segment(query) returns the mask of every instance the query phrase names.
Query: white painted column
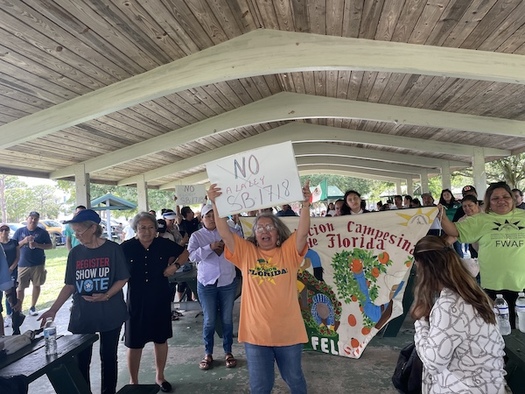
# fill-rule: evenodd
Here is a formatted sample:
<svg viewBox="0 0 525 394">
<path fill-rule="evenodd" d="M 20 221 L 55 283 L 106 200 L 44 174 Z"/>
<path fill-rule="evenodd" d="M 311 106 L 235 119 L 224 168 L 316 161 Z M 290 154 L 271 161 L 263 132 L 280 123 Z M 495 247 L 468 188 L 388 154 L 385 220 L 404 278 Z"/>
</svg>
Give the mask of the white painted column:
<svg viewBox="0 0 525 394">
<path fill-rule="evenodd" d="M 424 170 L 420 172 L 421 190 L 421 194 L 427 192 L 429 192 L 428 177 L 428 173 Z"/>
<path fill-rule="evenodd" d="M 396 194 L 402 195 L 401 180 L 396 180 L 395 185 L 396 183 Z"/>
<path fill-rule="evenodd" d="M 448 161 L 444 161 L 443 165 L 441 167 L 442 187 L 442 189 L 450 189 L 451 191 L 451 179 L 450 166 Z"/>
<path fill-rule="evenodd" d="M 145 179 L 145 175 L 143 174 L 142 173 L 141 181 L 137 182 L 138 207 L 139 212 L 147 212 L 149 209 L 148 202 L 147 187 L 147 183 Z"/>
<path fill-rule="evenodd" d="M 410 177 L 406 179 L 406 186 L 407 190 L 406 193 L 407 194 L 411 196 L 413 195 L 413 181 L 411 177 Z"/>
<path fill-rule="evenodd" d="M 473 147 L 473 158 L 472 163 L 473 171 L 474 185 L 477 191 L 478 199 L 483 199 L 487 186 L 487 181 L 485 167 L 485 161 L 484 148 L 480 147 Z"/>
<path fill-rule="evenodd" d="M 85 166 L 83 163 L 74 166 L 75 189 L 76 197 L 76 205 L 83 205 L 89 208 L 91 207 L 90 203 L 91 199 L 90 190 L 90 178 L 89 174 L 85 170 Z"/>
</svg>

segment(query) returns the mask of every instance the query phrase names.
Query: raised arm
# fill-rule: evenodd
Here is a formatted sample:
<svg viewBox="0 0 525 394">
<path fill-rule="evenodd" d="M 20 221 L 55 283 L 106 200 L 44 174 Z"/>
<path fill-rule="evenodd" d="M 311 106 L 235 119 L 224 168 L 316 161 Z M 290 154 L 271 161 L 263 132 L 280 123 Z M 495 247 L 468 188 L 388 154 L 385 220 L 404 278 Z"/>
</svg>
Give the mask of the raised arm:
<svg viewBox="0 0 525 394">
<path fill-rule="evenodd" d="M 455 224 L 455 223 L 451 222 L 448 218 L 444 211 L 444 207 L 440 204 L 438 206 L 438 219 L 440 220 L 442 228 L 445 233 L 450 236 L 457 237 L 459 236 L 459 233 Z"/>
<path fill-rule="evenodd" d="M 235 245 L 235 239 L 233 234 L 231 231 L 226 218 L 221 218 L 218 213 L 215 201 L 222 193 L 220 188 L 216 184 L 212 184 L 208 190 L 207 195 L 213 206 L 215 223 L 218 231 L 225 245 L 229 251 L 233 253 Z"/>
<path fill-rule="evenodd" d="M 302 201 L 302 205 L 299 222 L 296 232 L 296 245 L 298 253 L 302 253 L 307 243 L 307 239 L 310 228 L 310 205 L 311 193 L 309 187 L 309 180 L 303 187 L 303 194 L 304 200 Z"/>
</svg>

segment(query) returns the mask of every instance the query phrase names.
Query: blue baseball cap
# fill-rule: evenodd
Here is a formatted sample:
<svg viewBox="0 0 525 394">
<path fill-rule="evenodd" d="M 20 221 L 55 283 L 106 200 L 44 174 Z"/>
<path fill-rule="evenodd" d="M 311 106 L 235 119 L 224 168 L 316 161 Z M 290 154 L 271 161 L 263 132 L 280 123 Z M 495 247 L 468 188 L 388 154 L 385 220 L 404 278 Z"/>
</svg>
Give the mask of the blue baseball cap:
<svg viewBox="0 0 525 394">
<path fill-rule="evenodd" d="M 80 210 L 71 220 L 64 222 L 67 223 L 80 223 L 89 221 L 94 222 L 98 224 L 102 221 L 100 217 L 94 210 L 90 209 Z"/>
</svg>

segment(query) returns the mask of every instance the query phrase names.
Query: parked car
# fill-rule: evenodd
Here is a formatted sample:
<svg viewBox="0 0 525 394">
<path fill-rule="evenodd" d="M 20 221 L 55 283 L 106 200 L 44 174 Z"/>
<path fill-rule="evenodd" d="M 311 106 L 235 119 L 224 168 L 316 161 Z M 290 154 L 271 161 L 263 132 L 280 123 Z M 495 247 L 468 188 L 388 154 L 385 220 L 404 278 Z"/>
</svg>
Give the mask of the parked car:
<svg viewBox="0 0 525 394">
<path fill-rule="evenodd" d="M 12 236 L 17 229 L 21 227 L 22 227 L 22 225 L 18 223 L 6 223 L 10 228 L 10 236 Z"/>
<path fill-rule="evenodd" d="M 65 241 L 62 234 L 62 225 L 60 222 L 53 220 L 46 219 L 42 219 L 38 222 L 43 224 L 48 232 L 53 239 L 54 235 L 56 242 L 54 243 L 58 246 L 59 245 L 64 245 Z"/>
</svg>

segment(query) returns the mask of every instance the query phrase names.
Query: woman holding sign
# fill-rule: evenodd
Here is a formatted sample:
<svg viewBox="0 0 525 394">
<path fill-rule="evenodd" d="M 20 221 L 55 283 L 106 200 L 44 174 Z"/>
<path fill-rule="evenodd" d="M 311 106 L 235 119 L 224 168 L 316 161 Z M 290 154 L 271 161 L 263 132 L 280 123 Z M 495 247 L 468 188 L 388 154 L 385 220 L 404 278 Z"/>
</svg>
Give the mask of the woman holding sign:
<svg viewBox="0 0 525 394">
<path fill-rule="evenodd" d="M 242 271 L 243 279 L 239 334 L 239 342 L 244 342 L 249 372 L 251 393 L 270 393 L 274 384 L 274 365 L 276 361 L 281 375 L 290 388 L 292 394 L 307 393 L 306 383 L 301 365 L 302 344 L 307 342 L 307 336 L 299 305 L 297 293 L 297 272 L 307 251 L 307 238 L 310 225 L 310 194 L 308 182 L 302 189 L 304 198 L 297 230 L 292 233 L 280 219 L 269 213 L 260 214 L 255 220 L 252 235 L 245 240 L 230 231 L 226 218 L 220 218 L 215 203 L 216 199 L 222 194 L 220 188 L 213 183 L 208 191 L 208 196 L 213 205 L 217 229 L 225 245 L 225 257 Z"/>
</svg>

